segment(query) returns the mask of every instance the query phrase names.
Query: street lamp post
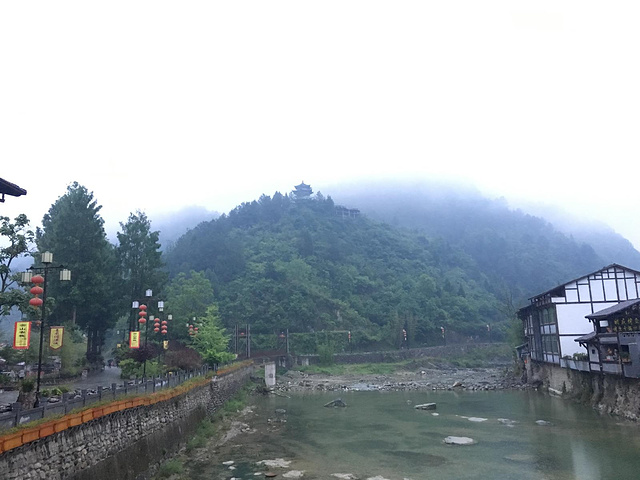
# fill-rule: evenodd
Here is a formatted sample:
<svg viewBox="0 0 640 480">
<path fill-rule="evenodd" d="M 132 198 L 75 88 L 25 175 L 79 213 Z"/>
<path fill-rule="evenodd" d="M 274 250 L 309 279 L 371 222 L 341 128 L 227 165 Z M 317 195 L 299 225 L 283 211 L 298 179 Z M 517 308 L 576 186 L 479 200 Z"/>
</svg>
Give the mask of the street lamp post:
<svg viewBox="0 0 640 480">
<path fill-rule="evenodd" d="M 29 303 L 33 306 L 39 306 L 42 308 L 40 325 L 39 346 L 38 367 L 36 383 L 36 388 L 34 408 L 38 408 L 40 401 L 40 389 L 42 369 L 42 364 L 44 337 L 44 333 L 46 322 L 46 300 L 48 277 L 49 270 L 60 270 L 60 281 L 71 281 L 71 272 L 62 265 L 56 266 L 50 266 L 53 262 L 53 254 L 47 251 L 41 254 L 41 263 L 45 266 L 41 267 L 30 267 L 28 272 L 23 272 L 22 277 L 24 283 L 32 282 L 36 285 L 30 290 L 35 296 Z M 41 282 L 43 285 L 42 289 L 38 288 Z M 36 296 L 42 294 L 42 300 Z M 34 272 L 43 275 L 33 275 Z"/>
<path fill-rule="evenodd" d="M 146 379 L 146 370 L 147 356 L 149 355 L 148 342 L 148 337 L 149 323 L 154 322 L 155 317 L 152 315 L 150 315 L 148 320 L 145 324 L 145 337 L 144 346 L 145 352 L 144 352 L 143 375 L 143 380 Z M 148 289 L 145 293 L 149 307 L 151 306 L 151 302 L 153 294 L 152 290 Z M 164 307 L 164 301 L 158 301 L 157 306 L 159 312 L 162 312 Z"/>
<path fill-rule="evenodd" d="M 149 323 L 153 320 L 153 316 L 150 316 L 148 321 L 145 324 L 145 336 L 144 349 L 145 349 L 144 353 L 143 374 L 143 382 L 146 378 L 146 367 L 147 357 L 149 353 L 148 348 L 148 331 Z M 151 303 L 152 291 L 151 289 L 147 289 L 144 295 L 148 298 L 147 303 L 150 308 Z"/>
</svg>

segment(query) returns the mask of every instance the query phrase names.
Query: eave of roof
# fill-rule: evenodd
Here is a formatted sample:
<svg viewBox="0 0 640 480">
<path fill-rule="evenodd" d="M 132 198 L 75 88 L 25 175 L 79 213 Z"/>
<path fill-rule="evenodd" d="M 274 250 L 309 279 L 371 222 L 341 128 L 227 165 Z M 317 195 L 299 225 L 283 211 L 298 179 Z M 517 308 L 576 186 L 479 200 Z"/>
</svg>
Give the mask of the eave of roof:
<svg viewBox="0 0 640 480">
<path fill-rule="evenodd" d="M 634 299 L 630 300 L 623 301 L 615 305 L 586 316 L 586 318 L 593 320 L 597 320 L 609 317 L 611 315 L 618 312 L 630 307 L 636 304 L 640 303 L 640 299 Z"/>
<path fill-rule="evenodd" d="M 597 331 L 596 333 L 595 331 L 590 333 L 574 339 L 574 341 L 584 343 L 586 343 L 596 338 L 597 336 Z"/>
<path fill-rule="evenodd" d="M 0 178 L 0 194 L 6 195 L 17 196 L 26 195 L 27 191 L 17 185 Z"/>
</svg>

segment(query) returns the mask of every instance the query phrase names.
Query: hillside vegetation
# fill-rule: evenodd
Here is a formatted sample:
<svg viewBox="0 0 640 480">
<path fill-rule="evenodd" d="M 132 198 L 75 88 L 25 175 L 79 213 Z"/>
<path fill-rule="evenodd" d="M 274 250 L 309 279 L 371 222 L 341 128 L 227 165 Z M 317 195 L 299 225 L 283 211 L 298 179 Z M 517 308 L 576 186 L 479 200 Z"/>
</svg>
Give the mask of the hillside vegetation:
<svg viewBox="0 0 640 480">
<path fill-rule="evenodd" d="M 469 256 L 444 242 L 365 218 L 344 218 L 337 216 L 333 200 L 319 195 L 312 200 L 296 201 L 277 192 L 273 197 L 263 196 L 257 201 L 246 203 L 215 220 L 201 224 L 180 238 L 166 257 L 170 273 L 201 271 L 212 281 L 221 316 L 227 326 L 250 324 L 253 331 L 270 332 L 287 329 L 291 332 L 316 332 L 326 330 L 350 330 L 358 347 L 399 346 L 403 343 L 402 328 L 407 329 L 409 345 L 438 344 L 442 342 L 441 327 L 445 327 L 448 335 L 487 337 L 487 324 L 492 324 L 496 337 L 503 335 L 508 319 L 488 280 Z"/>
<path fill-rule="evenodd" d="M 250 325 L 253 332 L 277 332 L 304 333 L 325 331 L 344 332 L 351 331 L 356 348 L 375 348 L 443 344 L 442 326 L 449 341 L 487 341 L 490 330 L 493 340 L 506 340 L 510 328 L 517 338 L 518 324 L 513 322 L 515 311 L 526 303 L 528 297 L 611 263 L 623 263 L 620 259 L 611 257 L 611 252 L 625 250 L 625 260 L 640 262 L 640 254 L 619 236 L 599 232 L 597 253 L 589 244 L 564 233 L 545 220 L 508 207 L 504 201 L 489 200 L 477 194 L 442 188 L 411 189 L 393 186 L 386 189 L 376 187 L 336 191 L 341 203 L 361 209 L 364 215 L 354 218 L 341 218 L 332 199 L 321 194 L 302 202 L 278 193 L 241 205 L 228 214 L 201 224 L 180 238 L 165 256 L 172 277 L 181 272 L 200 271 L 213 283 L 221 317 L 227 327 Z M 408 332 L 404 343 L 402 329 Z"/>
</svg>

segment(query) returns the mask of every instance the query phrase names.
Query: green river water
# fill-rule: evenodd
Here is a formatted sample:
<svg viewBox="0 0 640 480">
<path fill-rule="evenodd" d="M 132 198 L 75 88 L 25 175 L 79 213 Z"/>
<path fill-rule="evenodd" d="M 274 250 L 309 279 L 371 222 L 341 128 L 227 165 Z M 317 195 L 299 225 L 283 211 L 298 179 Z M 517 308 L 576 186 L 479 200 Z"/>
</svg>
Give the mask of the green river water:
<svg viewBox="0 0 640 480">
<path fill-rule="evenodd" d="M 260 478 L 266 470 L 277 473 L 279 478 L 295 478 L 290 470 L 303 471 L 305 479 L 336 479 L 332 474 L 352 474 L 354 478 L 399 479 L 592 480 L 640 479 L 640 427 L 635 423 L 599 414 L 588 408 L 532 391 L 430 392 L 359 392 L 320 394 L 291 394 L 291 398 L 273 397 L 255 398 L 254 414 L 248 424 L 273 426 L 267 435 L 246 435 L 239 437 L 232 457 L 220 458 L 220 463 L 204 466 L 191 478 L 200 479 Z M 249 451 L 266 459 L 282 458 L 292 463 L 286 468 L 267 468 L 256 465 L 257 458 L 250 458 Z M 476 444 L 465 446 L 447 445 L 442 441 L 448 436 L 471 437 Z M 324 404 L 338 397 L 347 403 L 347 408 L 324 408 Z M 436 412 L 414 409 L 415 404 L 437 402 Z M 235 461 L 233 471 L 221 463 L 226 459 Z M 277 415 L 275 409 L 285 409 L 287 414 Z M 254 441 L 253 450 L 245 447 Z M 273 422 L 280 417 L 287 422 Z"/>
</svg>

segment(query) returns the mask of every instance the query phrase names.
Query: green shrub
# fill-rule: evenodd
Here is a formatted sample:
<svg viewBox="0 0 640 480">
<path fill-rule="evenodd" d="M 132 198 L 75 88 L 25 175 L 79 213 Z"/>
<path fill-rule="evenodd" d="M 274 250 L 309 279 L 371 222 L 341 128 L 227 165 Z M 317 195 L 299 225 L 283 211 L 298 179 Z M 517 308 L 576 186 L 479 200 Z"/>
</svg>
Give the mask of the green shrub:
<svg viewBox="0 0 640 480">
<path fill-rule="evenodd" d="M 25 392 L 23 393 L 28 393 L 33 391 L 35 387 L 35 380 L 31 379 L 25 379 L 20 382 L 20 391 Z"/>
<path fill-rule="evenodd" d="M 184 467 L 181 461 L 176 459 L 168 461 L 161 465 L 158 471 L 158 478 L 167 478 L 174 474 L 178 474 L 183 473 Z"/>
<path fill-rule="evenodd" d="M 319 361 L 320 365 L 327 366 L 334 364 L 334 359 L 335 349 L 332 343 L 326 343 L 324 344 L 320 344 L 317 348 L 319 357 Z"/>
</svg>

